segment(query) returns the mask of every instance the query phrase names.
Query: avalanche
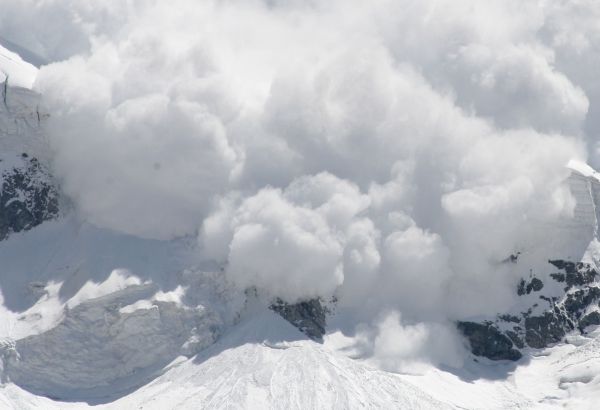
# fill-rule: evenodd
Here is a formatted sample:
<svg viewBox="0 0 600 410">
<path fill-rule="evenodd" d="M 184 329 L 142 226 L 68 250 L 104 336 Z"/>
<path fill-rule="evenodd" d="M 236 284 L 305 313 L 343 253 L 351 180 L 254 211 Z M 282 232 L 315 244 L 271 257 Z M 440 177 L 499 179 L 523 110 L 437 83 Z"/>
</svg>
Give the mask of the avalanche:
<svg viewBox="0 0 600 410">
<path fill-rule="evenodd" d="M 426 173 L 401 162 L 393 165 L 392 179 L 385 183 L 355 184 L 327 172 L 296 178 L 284 188 L 266 187 L 251 195 L 236 191 L 216 204 L 204 197 L 214 192 L 176 190 L 169 179 L 160 182 L 161 208 L 195 213 L 198 202 L 215 208 L 203 230 L 217 261 L 199 254 L 196 227 L 176 218 L 180 234 L 175 239 L 123 231 L 93 223 L 88 211 L 122 208 L 123 222 L 134 214 L 126 201 L 107 199 L 88 186 L 80 197 L 63 195 L 64 180 L 53 175 L 55 155 L 47 141 L 48 112 L 34 86 L 38 69 L 0 45 L 0 81 L 3 85 L 0 117 L 0 407 L 8 409 L 193 409 L 311 409 L 408 409 L 596 408 L 600 392 L 600 323 L 592 323 L 600 310 L 595 293 L 599 291 L 600 245 L 598 237 L 600 174 L 584 163 L 573 160 L 556 174 L 565 190 L 549 193 L 516 177 L 514 185 L 456 190 L 438 202 L 458 218 L 492 209 L 515 192 L 547 194 L 572 212 L 551 226 L 536 214 L 554 210 L 522 208 L 540 231 L 515 245 L 515 252 L 492 261 L 510 295 L 507 311 L 494 314 L 451 313 L 488 330 L 465 339 L 448 320 L 425 328 L 412 317 L 383 311 L 377 317 L 381 332 L 368 322 L 373 300 L 360 299 L 369 282 L 352 274 L 350 266 L 375 274 L 381 263 L 389 268 L 380 275 L 389 280 L 398 267 L 409 266 L 419 273 L 436 271 L 435 284 L 416 275 L 379 291 L 383 303 L 406 285 L 405 300 L 426 310 L 449 290 L 454 279 L 445 265 L 450 256 L 439 235 L 418 227 L 415 221 L 394 208 L 414 193 L 403 185 L 410 171 L 420 178 Z M 213 117 L 213 111 L 229 119 L 232 102 L 225 99 L 203 108 L 185 102 L 166 110 L 166 119 L 188 121 L 180 134 L 202 131 L 205 139 L 199 144 L 181 140 L 193 152 L 216 151 L 220 158 L 204 157 L 219 175 L 192 174 L 222 183 L 243 183 L 243 170 L 236 161 L 251 153 L 240 154 L 238 145 L 224 142 L 225 126 Z M 464 120 L 445 97 L 440 100 L 418 75 L 407 68 L 394 86 L 406 88 L 406 77 L 420 85 L 413 92 L 447 108 L 448 124 L 459 118 L 466 134 L 491 130 L 484 122 Z M 351 119 L 340 114 L 342 98 L 338 94 L 313 111 L 299 113 L 312 119 L 328 113 L 330 123 L 303 131 L 319 136 Z M 316 95 L 295 94 L 282 79 L 274 101 L 295 113 L 296 104 L 317 99 Z M 555 311 L 561 325 L 538 329 L 544 340 L 534 347 L 527 322 Z M 460 165 L 464 178 L 485 164 L 487 178 L 497 177 L 477 148 Z M 110 115 L 117 132 L 125 130 L 124 115 L 145 119 L 131 100 Z M 377 170 L 379 165 L 349 149 L 326 158 L 334 168 L 350 158 Z M 508 346 L 515 361 L 499 360 L 485 349 L 499 340 Z M 297 279 L 308 271 L 314 280 L 322 279 L 331 297 L 318 299 L 324 285 L 317 289 Z M 223 91 L 219 85 L 194 84 L 197 89 L 180 91 L 213 96 Z M 263 119 L 270 131 L 299 122 L 286 117 Z M 160 96 L 139 99 L 158 112 L 169 104 Z M 536 271 L 523 269 L 546 257 L 550 248 L 554 263 Z M 99 184 L 119 185 L 111 173 L 97 174 Z M 343 264 L 351 285 L 338 294 Z M 279 274 L 295 273 L 273 286 L 271 267 Z M 495 142 L 499 145 L 522 136 L 508 132 Z M 245 165 L 266 173 L 258 156 Z M 316 140 L 295 148 L 309 152 L 323 141 Z M 577 89 L 564 98 L 584 106 Z M 465 275 L 466 286 L 491 279 Z M 497 121 L 508 122 L 518 114 L 508 109 Z M 141 131 L 173 132 L 142 123 Z M 395 232 L 374 232 L 381 220 Z M 380 257 L 377 248 L 385 246 L 395 258 Z M 388 146 L 366 146 L 384 157 Z M 132 221 L 133 231 L 148 233 L 147 227 Z M 281 141 L 281 153 L 299 141 Z M 359 299 L 359 304 L 343 304 L 349 294 Z M 98 48 L 108 62 L 114 50 Z M 429 204 L 429 190 L 415 204 Z M 303 292 L 316 296 L 308 302 L 297 296 Z M 69 174 L 71 185 L 87 181 Z M 171 164 L 153 162 L 154 172 Z M 148 183 L 141 191 L 154 194 L 154 186 Z M 382 213 L 366 218 L 370 206 Z M 317 81 L 336 81 L 323 72 Z M 354 74 L 366 89 L 374 85 Z M 266 288 L 279 292 L 276 304 Z M 433 360 L 448 353 L 456 360 Z M 359 138 L 350 131 L 344 144 Z M 446 227 L 458 235 L 470 231 Z M 562 77 L 552 73 L 551 78 L 561 85 Z M 454 187 L 458 182 L 447 178 L 445 185 Z M 142 185 L 149 176 L 133 178 Z M 322 270 L 329 271 L 330 277 L 320 278 Z M 395 129 L 396 119 L 384 125 Z M 281 252 L 268 254 L 271 245 Z M 132 88 L 149 86 L 140 81 Z M 345 171 L 352 176 L 360 167 Z M 160 200 L 149 195 L 143 201 Z M 185 205 L 171 203 L 181 198 Z"/>
</svg>

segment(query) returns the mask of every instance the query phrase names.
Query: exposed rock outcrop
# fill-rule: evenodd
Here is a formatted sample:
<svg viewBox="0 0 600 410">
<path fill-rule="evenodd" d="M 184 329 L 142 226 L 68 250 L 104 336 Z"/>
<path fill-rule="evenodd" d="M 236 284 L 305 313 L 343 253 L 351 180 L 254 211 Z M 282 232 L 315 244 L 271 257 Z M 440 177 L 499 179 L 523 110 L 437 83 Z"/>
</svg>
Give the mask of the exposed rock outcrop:
<svg viewBox="0 0 600 410">
<path fill-rule="evenodd" d="M 548 262 L 560 271 L 550 274 L 550 279 L 565 285 L 562 297 L 539 295 L 531 307 L 517 315 L 513 314 L 498 315 L 495 320 L 481 323 L 471 322 L 458 322 L 457 327 L 469 341 L 473 354 L 495 360 L 517 360 L 522 356 L 517 350 L 525 347 L 542 348 L 559 342 L 570 332 L 577 329 L 582 333 L 590 325 L 600 325 L 600 288 L 597 283 L 598 273 L 591 265 L 580 262 L 576 263 L 560 260 L 552 260 Z M 542 292 L 545 284 L 538 278 L 534 277 L 527 281 L 522 278 L 517 287 L 517 294 L 522 297 Z"/>
<path fill-rule="evenodd" d="M 3 103 L 0 103 L 0 240 L 6 239 L 10 234 L 28 230 L 58 215 L 58 191 L 46 165 L 49 160 L 49 150 L 44 134 L 44 124 L 48 115 L 39 109 L 39 95 L 31 90 L 19 87 L 11 87 L 5 82 L 2 86 Z"/>
<path fill-rule="evenodd" d="M 4 240 L 12 233 L 29 230 L 47 220 L 55 218 L 59 213 L 57 189 L 53 186 L 49 173 L 36 158 L 31 158 L 24 152 L 19 159 L 11 159 L 12 166 L 4 167 L 0 164 L 0 170 L 4 169 L 0 175 L 0 240 Z"/>
<path fill-rule="evenodd" d="M 320 299 L 314 299 L 293 304 L 289 304 L 278 299 L 269 308 L 276 312 L 286 320 L 296 327 L 310 338 L 316 341 L 322 341 L 322 338 L 325 333 L 326 321 L 326 317 L 328 310 L 322 303 Z"/>
<path fill-rule="evenodd" d="M 491 323 L 459 322 L 457 327 L 469 340 L 472 352 L 476 355 L 486 357 L 493 360 L 510 360 L 514 361 L 519 359 L 523 356 L 518 350 L 514 348 L 513 343 L 510 338 L 503 334 Z"/>
</svg>

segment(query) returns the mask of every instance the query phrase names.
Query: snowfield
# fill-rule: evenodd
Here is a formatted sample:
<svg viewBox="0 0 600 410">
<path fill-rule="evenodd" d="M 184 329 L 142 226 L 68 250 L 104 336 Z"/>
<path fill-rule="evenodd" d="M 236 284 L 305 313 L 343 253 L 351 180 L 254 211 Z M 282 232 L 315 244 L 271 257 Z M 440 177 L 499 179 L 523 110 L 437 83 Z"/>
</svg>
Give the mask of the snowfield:
<svg viewBox="0 0 600 410">
<path fill-rule="evenodd" d="M 5 324 L 0 350 L 3 361 L 2 378 L 5 382 L 0 395 L 8 408 L 76 408 L 100 404 L 100 408 L 298 408 L 450 408 L 397 375 L 379 370 L 310 340 L 280 317 L 261 306 L 244 306 L 242 319 L 232 320 L 231 308 L 240 296 L 214 275 L 197 271 L 174 272 L 175 260 L 186 261 L 186 244 L 143 240 L 119 235 L 67 219 L 48 223 L 25 233 L 16 234 L 0 244 L 0 258 L 11 261 L 0 274 L 3 293 L 8 289 L 0 322 Z M 41 251 L 29 258 L 23 256 L 32 248 L 44 249 L 52 238 L 58 238 L 47 251 Z M 51 402 L 41 396 L 78 403 Z M 170 281 L 173 289 L 167 292 L 158 290 L 168 288 Z M 182 283 L 189 294 L 179 288 Z"/>
<path fill-rule="evenodd" d="M 567 408 L 572 409 L 595 409 L 600 385 L 600 330 L 584 338 L 574 338 L 571 343 L 536 353 L 516 365 L 474 361 L 458 372 L 445 371 L 431 367 L 419 375 L 400 375 L 378 370 L 363 361 L 348 358 L 340 352 L 308 340 L 292 326 L 271 312 L 256 311 L 251 313 L 213 345 L 196 356 L 188 359 L 181 357 L 168 364 L 156 378 L 148 382 L 147 374 L 138 375 L 138 382 L 147 382 L 139 389 L 133 388 L 85 402 L 58 402 L 35 395 L 11 383 L 5 384 L 0 394 L 0 399 L 5 408 L 26 409 L 42 408 L 53 409 L 88 408 L 125 409 L 132 408 L 155 409 L 206 408 L 215 409 L 305 409 L 309 408 L 346 409 L 370 408 L 425 409 L 504 409 L 508 408 L 537 409 Z"/>
<path fill-rule="evenodd" d="M 241 306 L 241 296 L 221 282 L 218 275 L 187 270 L 178 265 L 193 260 L 184 241 L 178 243 L 142 240 L 105 231 L 68 218 L 45 223 L 30 231 L 13 235 L 0 244 L 0 258 L 6 262 L 0 276 L 3 294 L 2 329 L 3 386 L 0 390 L 1 408 L 28 409 L 106 408 L 111 409 L 251 408 L 294 409 L 321 408 L 418 408 L 427 409 L 450 408 L 489 409 L 520 408 L 594 408 L 600 389 L 600 329 L 583 336 L 571 336 L 566 344 L 542 351 L 533 351 L 518 363 L 498 363 L 472 357 L 462 369 L 440 369 L 429 365 L 417 374 L 395 374 L 377 369 L 368 359 L 350 358 L 336 333 L 326 336 L 324 345 L 312 341 L 261 304 Z M 237 305 L 242 317 L 228 310 Z M 29 256 L 31 248 L 39 251 Z"/>
</svg>

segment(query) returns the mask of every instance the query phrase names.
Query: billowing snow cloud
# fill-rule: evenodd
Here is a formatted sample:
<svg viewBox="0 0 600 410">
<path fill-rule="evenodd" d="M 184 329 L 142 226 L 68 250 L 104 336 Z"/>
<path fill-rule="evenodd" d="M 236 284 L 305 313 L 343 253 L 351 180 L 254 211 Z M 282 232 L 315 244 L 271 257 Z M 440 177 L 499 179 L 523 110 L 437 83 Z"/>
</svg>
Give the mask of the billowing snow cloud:
<svg viewBox="0 0 600 410">
<path fill-rule="evenodd" d="M 397 311 L 410 323 L 444 320 L 497 311 L 513 302 L 514 284 L 525 266 L 535 270 L 557 251 L 577 255 L 561 229 L 572 219 L 575 202 L 565 182 L 570 172 L 564 167 L 572 157 L 600 166 L 599 119 L 600 90 L 595 69 L 600 61 L 600 5 L 593 1 L 390 1 L 205 1 L 27 1 L 10 2 L 0 16 L 0 36 L 54 62 L 41 68 L 36 85 L 50 114 L 48 139 L 54 154 L 54 171 L 79 212 L 94 223 L 136 235 L 160 239 L 199 234 L 202 257 L 219 261 L 229 279 L 241 287 L 253 287 L 291 302 L 308 298 L 337 296 L 341 305 L 360 308 L 378 317 L 381 311 Z M 419 340 L 431 331 L 398 326 L 392 333 L 410 333 Z M 501 261 L 520 251 L 525 265 L 515 267 Z M 388 333 L 382 333 L 376 341 L 386 356 Z M 399 322 L 398 316 L 381 323 Z"/>
<path fill-rule="evenodd" d="M 370 251 L 376 254 L 376 249 L 368 243 L 368 234 L 363 238 L 362 220 L 357 218 L 358 214 L 369 206 L 369 197 L 361 194 L 356 186 L 327 173 L 321 173 L 315 176 L 298 178 L 285 190 L 264 188 L 255 195 L 247 198 L 234 210 L 228 201 L 224 208 L 205 220 L 201 234 L 207 256 L 227 264 L 227 273 L 232 280 L 243 287 L 256 287 L 269 290 L 272 295 L 292 302 L 303 298 L 326 297 L 332 294 L 344 282 L 344 266 L 351 268 L 373 255 L 362 255 Z M 348 244 L 350 254 L 345 261 L 344 248 L 349 241 L 359 242 Z"/>
</svg>

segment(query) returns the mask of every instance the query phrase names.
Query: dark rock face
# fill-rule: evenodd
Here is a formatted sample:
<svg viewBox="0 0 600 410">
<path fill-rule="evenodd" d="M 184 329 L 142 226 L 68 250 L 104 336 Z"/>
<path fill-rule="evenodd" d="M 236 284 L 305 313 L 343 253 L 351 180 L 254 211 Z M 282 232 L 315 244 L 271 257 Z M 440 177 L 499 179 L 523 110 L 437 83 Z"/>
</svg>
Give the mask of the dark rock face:
<svg viewBox="0 0 600 410">
<path fill-rule="evenodd" d="M 276 312 L 286 320 L 296 327 L 310 338 L 316 341 L 321 341 L 325 332 L 327 308 L 323 306 L 320 299 L 314 299 L 294 304 L 289 304 L 278 299 L 269 308 Z"/>
<path fill-rule="evenodd" d="M 537 292 L 543 289 L 543 283 L 541 280 L 537 278 L 533 278 L 526 288 L 526 293 L 529 294 L 533 291 Z"/>
<path fill-rule="evenodd" d="M 592 304 L 597 300 L 600 299 L 600 288 L 594 287 L 588 287 L 567 294 L 566 298 L 564 302 L 564 307 L 568 315 L 575 320 L 580 318 L 583 313 L 583 310 Z"/>
<path fill-rule="evenodd" d="M 560 260 L 551 260 L 550 263 L 559 269 L 566 271 L 563 273 L 557 273 L 551 274 L 552 278 L 559 282 L 566 282 L 567 290 L 575 286 L 580 286 L 592 283 L 594 281 L 598 274 L 592 267 L 581 262 L 574 263 L 572 262 Z"/>
<path fill-rule="evenodd" d="M 543 348 L 552 343 L 560 342 L 566 333 L 565 329 L 566 319 L 561 313 L 557 314 L 553 312 L 546 312 L 541 316 L 525 317 L 525 341 L 530 347 L 537 348 Z"/>
<path fill-rule="evenodd" d="M 587 326 L 594 325 L 600 325 L 600 314 L 598 311 L 594 311 L 585 316 L 581 319 L 579 323 L 579 327 L 580 331 L 583 331 Z"/>
<path fill-rule="evenodd" d="M 517 289 L 517 294 L 520 296 L 534 292 L 540 291 L 543 287 L 543 283 L 540 279 L 533 277 L 528 284 L 524 279 L 521 279 Z"/>
<path fill-rule="evenodd" d="M 595 284 L 598 274 L 592 266 L 580 262 L 576 263 L 559 260 L 553 260 L 548 262 L 561 271 L 549 275 L 554 281 L 565 284 L 564 295 L 560 297 L 549 297 L 539 294 L 539 302 L 533 303 L 529 309 L 519 315 L 499 314 L 494 321 L 486 321 L 482 323 L 468 322 L 458 322 L 457 327 L 469 341 L 474 354 L 494 360 L 517 360 L 522 356 L 514 354 L 513 350 L 529 347 L 534 348 L 543 348 L 561 341 L 566 334 L 576 329 L 583 333 L 586 327 L 592 325 L 600 325 L 600 312 L 596 310 L 600 305 L 600 287 Z M 544 284 L 539 278 L 534 277 L 528 282 L 522 278 L 517 287 L 517 295 L 523 296 L 542 291 Z"/>
<path fill-rule="evenodd" d="M 513 347 L 513 343 L 510 338 L 503 334 L 490 323 L 481 324 L 473 322 L 458 322 L 458 328 L 469 340 L 472 352 L 476 355 L 486 357 L 492 360 L 510 360 L 515 361 L 521 358 L 522 354 Z"/>
<path fill-rule="evenodd" d="M 49 175 L 36 158 L 30 158 L 24 153 L 19 161 L 21 165 L 6 169 L 2 172 L 0 180 L 0 240 L 6 239 L 11 233 L 29 230 L 47 220 L 54 218 L 58 215 L 58 194 L 52 183 Z"/>
</svg>

